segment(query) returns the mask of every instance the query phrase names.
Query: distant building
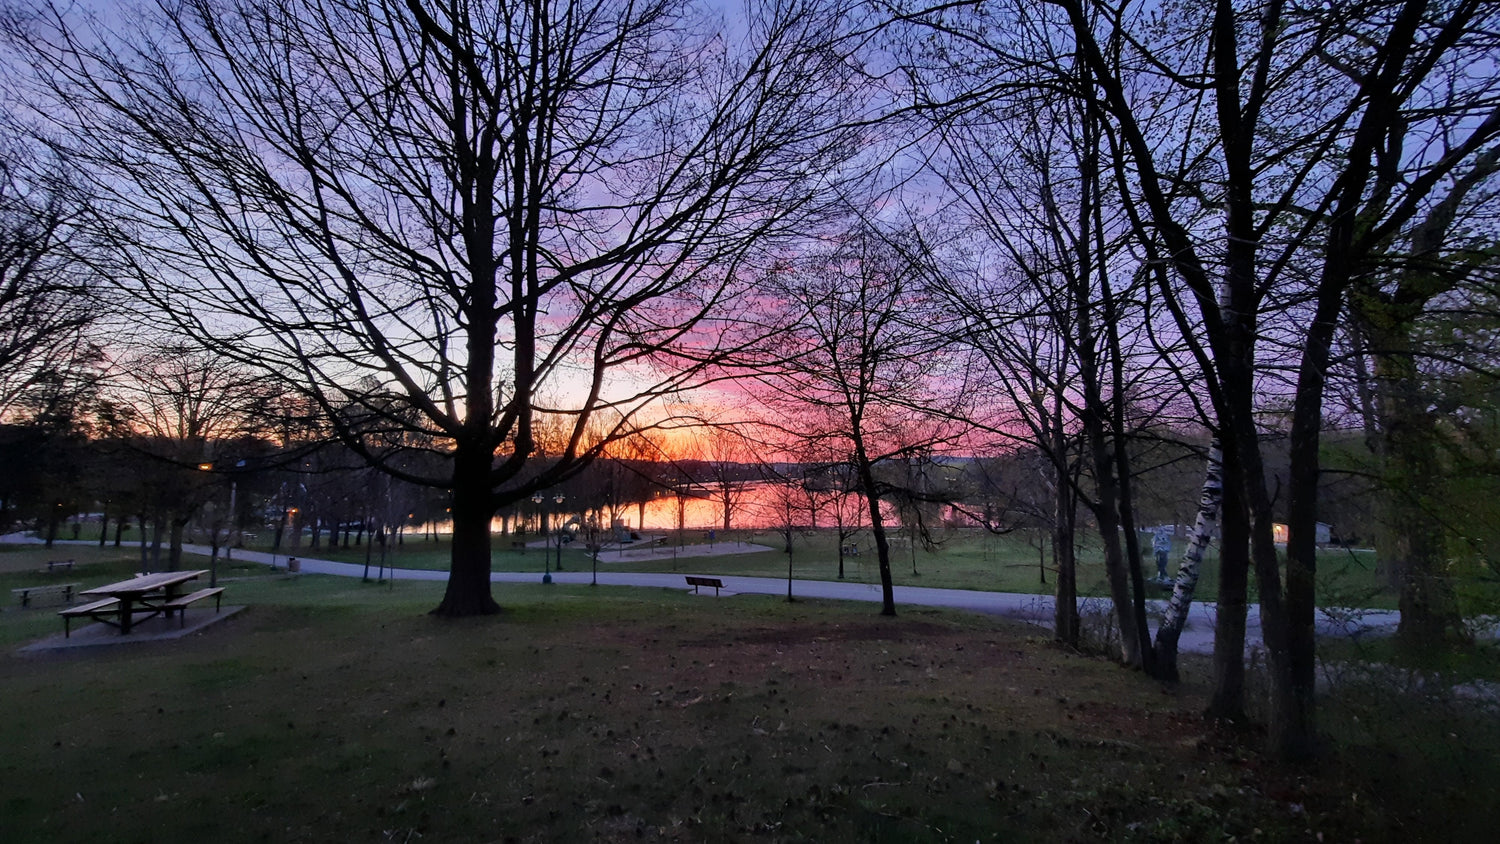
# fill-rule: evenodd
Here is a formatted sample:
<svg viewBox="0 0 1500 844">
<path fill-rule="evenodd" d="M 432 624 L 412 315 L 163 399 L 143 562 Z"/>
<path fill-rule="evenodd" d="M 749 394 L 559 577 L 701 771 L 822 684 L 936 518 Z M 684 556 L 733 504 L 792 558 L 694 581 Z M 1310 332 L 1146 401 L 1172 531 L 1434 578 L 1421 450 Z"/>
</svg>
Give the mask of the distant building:
<svg viewBox="0 0 1500 844">
<path fill-rule="evenodd" d="M 1331 543 L 1331 529 L 1329 524 L 1318 522 L 1315 526 L 1315 544 L 1324 545 Z M 1284 544 L 1288 541 L 1289 529 L 1287 525 L 1282 523 L 1273 523 L 1273 539 L 1276 544 Z"/>
</svg>

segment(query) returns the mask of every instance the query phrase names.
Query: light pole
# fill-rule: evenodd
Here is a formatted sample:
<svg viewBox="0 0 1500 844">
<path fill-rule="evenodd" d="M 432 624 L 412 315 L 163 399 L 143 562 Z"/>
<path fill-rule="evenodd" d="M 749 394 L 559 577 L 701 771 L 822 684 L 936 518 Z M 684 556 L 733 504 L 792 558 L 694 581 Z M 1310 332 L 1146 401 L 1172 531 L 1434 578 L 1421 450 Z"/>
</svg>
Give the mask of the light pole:
<svg viewBox="0 0 1500 844">
<path fill-rule="evenodd" d="M 236 504 L 237 494 L 237 479 L 231 481 L 231 487 L 229 501 L 229 513 L 231 537 L 226 544 L 225 556 L 226 562 L 232 562 L 232 549 L 234 544 L 239 538 L 240 534 L 237 516 Z"/>
<path fill-rule="evenodd" d="M 547 497 L 537 492 L 532 498 L 533 502 L 539 506 L 542 519 L 542 532 L 544 540 L 544 574 L 542 584 L 551 584 L 553 581 L 550 569 L 550 548 L 548 544 L 548 527 L 547 512 L 544 506 Z"/>
<path fill-rule="evenodd" d="M 561 518 L 563 513 L 562 508 L 565 498 L 564 494 L 559 493 L 554 496 L 554 500 L 556 504 L 560 521 L 556 528 L 557 548 L 557 562 L 556 567 L 559 572 L 563 570 L 561 554 L 562 548 L 563 533 L 565 529 L 565 525 Z"/>
<path fill-rule="evenodd" d="M 214 588 L 217 584 L 218 554 L 218 519 L 213 519 L 209 526 L 211 533 L 211 541 L 214 553 L 211 557 L 210 578 L 209 586 Z M 235 490 L 234 481 L 232 478 L 229 509 L 229 518 L 233 519 L 235 503 Z M 215 466 L 211 461 L 198 464 L 198 470 L 205 472 L 212 472 Z M 226 531 L 226 539 L 225 556 L 226 562 L 231 562 L 229 546 L 229 531 Z M 209 502 L 205 508 L 211 508 L 213 503 Z M 238 464 L 243 466 L 243 460 Z"/>
</svg>

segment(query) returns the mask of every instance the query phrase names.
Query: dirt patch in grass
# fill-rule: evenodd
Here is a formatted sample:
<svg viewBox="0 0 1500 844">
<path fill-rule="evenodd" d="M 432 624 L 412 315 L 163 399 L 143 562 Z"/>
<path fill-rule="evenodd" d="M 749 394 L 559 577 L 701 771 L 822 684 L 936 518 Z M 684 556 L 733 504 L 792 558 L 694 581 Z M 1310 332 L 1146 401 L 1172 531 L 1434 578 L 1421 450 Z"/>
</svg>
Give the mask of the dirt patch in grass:
<svg viewBox="0 0 1500 844">
<path fill-rule="evenodd" d="M 1199 717 L 1203 689 L 1188 684 L 1173 695 L 1106 661 L 1059 651 L 1025 627 L 986 617 L 914 609 L 889 620 L 865 607 L 740 596 L 710 603 L 674 593 L 531 586 L 505 589 L 503 617 L 445 622 L 422 615 L 437 594 L 433 587 L 361 592 L 311 580 L 263 584 L 255 607 L 207 636 L 78 658 L 0 661 L 0 697 L 10 704 L 0 726 L 0 825 L 7 841 L 855 841 L 1282 840 L 1376 840 L 1414 815 L 1377 786 L 1330 762 L 1327 771 L 1285 771 L 1260 759 L 1250 737 L 1218 734 Z"/>
</svg>

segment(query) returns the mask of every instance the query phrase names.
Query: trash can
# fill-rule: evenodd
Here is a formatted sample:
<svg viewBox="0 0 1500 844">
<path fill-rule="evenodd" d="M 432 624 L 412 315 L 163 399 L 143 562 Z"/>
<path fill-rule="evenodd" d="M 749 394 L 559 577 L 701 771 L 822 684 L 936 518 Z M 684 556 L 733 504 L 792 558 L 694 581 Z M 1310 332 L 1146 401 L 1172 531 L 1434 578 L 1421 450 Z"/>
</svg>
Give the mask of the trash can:
<svg viewBox="0 0 1500 844">
<path fill-rule="evenodd" d="M 296 573 L 300 572 L 300 561 L 294 557 L 289 557 L 287 563 L 287 572 Z"/>
</svg>

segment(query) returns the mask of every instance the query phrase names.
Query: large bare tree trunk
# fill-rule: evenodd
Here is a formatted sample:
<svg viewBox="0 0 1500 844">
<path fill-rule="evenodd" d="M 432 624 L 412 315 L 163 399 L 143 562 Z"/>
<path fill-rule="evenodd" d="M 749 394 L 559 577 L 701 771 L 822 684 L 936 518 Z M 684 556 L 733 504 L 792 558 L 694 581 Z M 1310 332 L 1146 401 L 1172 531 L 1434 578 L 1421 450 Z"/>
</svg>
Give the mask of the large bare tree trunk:
<svg viewBox="0 0 1500 844">
<path fill-rule="evenodd" d="M 1121 527 L 1117 512 L 1118 492 L 1109 448 L 1102 431 L 1090 431 L 1091 448 L 1096 475 L 1097 499 L 1093 510 L 1103 548 L 1106 575 L 1120 636 L 1122 662 L 1132 666 L 1141 666 L 1140 642 L 1135 629 L 1135 617 L 1126 560 L 1120 537 Z M 1097 424 L 1086 423 L 1086 427 L 1098 428 Z"/>
<path fill-rule="evenodd" d="M 1244 504 L 1243 483 L 1237 463 L 1226 456 L 1221 504 L 1220 575 L 1217 595 L 1213 660 L 1213 685 L 1207 713 L 1210 717 L 1231 722 L 1242 722 L 1245 718 L 1245 671 L 1244 656 L 1248 605 L 1249 547 L 1248 515 Z"/>
<path fill-rule="evenodd" d="M 1442 476 L 1432 420 L 1422 399 L 1410 338 L 1403 332 L 1373 333 L 1370 341 L 1378 350 L 1375 359 L 1376 388 L 1384 446 L 1382 521 L 1377 537 L 1377 559 L 1387 568 L 1399 595 L 1400 620 L 1396 636 L 1402 647 L 1418 654 L 1453 642 L 1469 639 L 1447 569 L 1447 540 L 1440 512 Z"/>
<path fill-rule="evenodd" d="M 186 525 L 191 517 L 187 515 L 171 515 L 170 521 L 167 571 L 179 571 L 182 566 L 184 531 Z"/>
<path fill-rule="evenodd" d="M 450 575 L 442 602 L 432 611 L 433 615 L 452 617 L 496 614 L 501 609 L 492 596 L 490 579 L 491 567 L 490 526 L 494 511 L 490 487 L 490 455 L 489 450 L 469 448 L 455 455 L 452 504 L 453 540 Z"/>
<path fill-rule="evenodd" d="M 1061 423 L 1061 396 L 1056 399 L 1052 447 L 1052 466 L 1054 473 L 1054 494 L 1053 554 L 1056 567 L 1054 598 L 1054 639 L 1071 647 L 1078 647 L 1081 626 L 1077 602 L 1075 539 L 1076 502 L 1066 459 L 1066 434 Z"/>
<path fill-rule="evenodd" d="M 140 533 L 139 543 L 140 559 L 140 572 L 144 574 L 150 571 L 149 557 L 148 516 L 142 511 L 137 517 Z"/>
<path fill-rule="evenodd" d="M 1107 270 L 1101 269 L 1100 275 L 1101 299 L 1104 306 L 1105 335 L 1110 353 L 1111 392 L 1114 397 L 1110 409 L 1110 425 L 1118 483 L 1118 512 L 1125 549 L 1125 560 L 1131 588 L 1131 625 L 1122 629 L 1122 639 L 1133 634 L 1136 640 L 1139 664 L 1148 674 L 1156 675 L 1155 653 L 1152 647 L 1147 613 L 1138 533 L 1135 518 L 1131 463 L 1129 457 L 1125 405 L 1125 398 L 1128 392 L 1124 372 L 1124 351 L 1119 332 L 1118 301 L 1113 293 Z M 1099 221 L 1096 231 L 1104 228 Z"/>
<path fill-rule="evenodd" d="M 1412 254 L 1418 258 L 1396 270 L 1394 290 L 1385 287 L 1389 280 L 1379 276 L 1373 285 L 1355 287 L 1348 300 L 1353 314 L 1367 443 L 1375 457 L 1382 482 L 1381 524 L 1376 537 L 1377 562 L 1398 594 L 1401 614 L 1397 637 L 1402 647 L 1416 653 L 1470 640 L 1448 575 L 1447 536 L 1440 517 L 1442 481 L 1437 431 L 1428 412 L 1428 398 L 1423 392 L 1414 332 L 1432 305 L 1463 284 L 1475 263 L 1490 259 L 1460 250 L 1465 259 L 1445 268 L 1426 263 L 1441 260 L 1452 239 L 1466 197 L 1500 170 L 1500 147 L 1493 147 L 1479 156 L 1471 169 L 1456 178 L 1450 191 L 1427 212 L 1410 236 Z M 1374 362 L 1373 378 L 1364 375 L 1365 349 Z"/>
</svg>

